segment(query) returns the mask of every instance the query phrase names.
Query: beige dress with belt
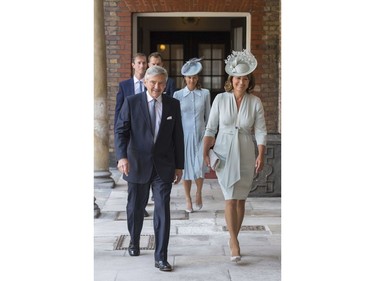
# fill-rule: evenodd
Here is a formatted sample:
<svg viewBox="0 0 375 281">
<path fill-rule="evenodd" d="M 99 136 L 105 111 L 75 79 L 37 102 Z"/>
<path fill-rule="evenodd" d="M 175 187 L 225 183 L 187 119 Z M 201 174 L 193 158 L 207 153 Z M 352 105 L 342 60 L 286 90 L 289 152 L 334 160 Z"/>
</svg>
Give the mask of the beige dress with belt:
<svg viewBox="0 0 375 281">
<path fill-rule="evenodd" d="M 249 195 L 253 179 L 255 164 L 255 145 L 252 138 L 253 129 L 257 145 L 266 145 L 266 129 L 263 106 L 259 98 L 251 94 L 245 94 L 242 100 L 239 110 L 237 110 L 236 100 L 233 93 L 229 92 L 224 92 L 216 96 L 213 102 L 205 132 L 205 136 L 210 136 L 214 137 L 218 129 L 218 133 L 215 144 L 214 150 L 221 160 L 220 164 L 216 171 L 216 174 L 224 196 L 225 200 L 232 199 L 236 199 L 245 200 Z"/>
</svg>

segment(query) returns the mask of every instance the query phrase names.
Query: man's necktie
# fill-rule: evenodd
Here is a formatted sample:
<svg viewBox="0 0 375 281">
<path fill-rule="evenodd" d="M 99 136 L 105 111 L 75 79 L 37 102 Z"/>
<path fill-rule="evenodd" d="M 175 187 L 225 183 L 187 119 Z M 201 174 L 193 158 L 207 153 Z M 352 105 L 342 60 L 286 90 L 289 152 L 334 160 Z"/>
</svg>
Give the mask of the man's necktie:
<svg viewBox="0 0 375 281">
<path fill-rule="evenodd" d="M 156 116 L 156 101 L 158 100 L 154 99 L 151 102 L 151 106 L 150 115 L 152 130 L 153 135 L 155 135 Z"/>
<path fill-rule="evenodd" d="M 142 93 L 143 91 L 143 83 L 140 79 L 138 84 L 139 86 L 137 91 L 136 94 Z"/>
</svg>

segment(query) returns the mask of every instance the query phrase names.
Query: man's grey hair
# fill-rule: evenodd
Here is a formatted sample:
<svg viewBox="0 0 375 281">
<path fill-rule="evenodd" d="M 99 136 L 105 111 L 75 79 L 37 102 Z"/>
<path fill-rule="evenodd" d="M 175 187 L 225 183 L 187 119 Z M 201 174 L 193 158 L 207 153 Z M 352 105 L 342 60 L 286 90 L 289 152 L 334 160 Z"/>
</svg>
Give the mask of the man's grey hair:
<svg viewBox="0 0 375 281">
<path fill-rule="evenodd" d="M 166 69 L 160 66 L 156 66 L 156 65 L 147 69 L 145 75 L 145 80 L 147 80 L 151 77 L 158 75 L 164 75 L 166 81 L 168 78 L 168 74 Z"/>
</svg>

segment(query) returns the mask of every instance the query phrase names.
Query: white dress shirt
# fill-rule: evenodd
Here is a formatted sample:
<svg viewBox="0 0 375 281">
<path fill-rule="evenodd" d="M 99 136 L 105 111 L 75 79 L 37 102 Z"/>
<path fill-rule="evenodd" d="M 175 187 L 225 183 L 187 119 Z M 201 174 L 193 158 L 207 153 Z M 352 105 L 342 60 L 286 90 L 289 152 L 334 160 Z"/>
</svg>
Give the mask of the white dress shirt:
<svg viewBox="0 0 375 281">
<path fill-rule="evenodd" d="M 138 94 L 144 91 L 144 83 L 143 79 L 139 80 L 134 76 L 133 78 L 134 82 L 134 86 L 135 94 Z M 140 85 L 140 80 L 142 83 L 142 85 Z"/>
<path fill-rule="evenodd" d="M 157 101 L 155 107 L 156 120 L 154 136 L 154 142 L 156 141 L 156 137 L 157 137 L 160 125 L 161 118 L 162 112 L 162 95 L 161 95 L 156 99 Z M 152 102 L 154 98 L 150 95 L 149 94 L 147 90 L 147 98 L 149 111 L 152 110 Z"/>
</svg>

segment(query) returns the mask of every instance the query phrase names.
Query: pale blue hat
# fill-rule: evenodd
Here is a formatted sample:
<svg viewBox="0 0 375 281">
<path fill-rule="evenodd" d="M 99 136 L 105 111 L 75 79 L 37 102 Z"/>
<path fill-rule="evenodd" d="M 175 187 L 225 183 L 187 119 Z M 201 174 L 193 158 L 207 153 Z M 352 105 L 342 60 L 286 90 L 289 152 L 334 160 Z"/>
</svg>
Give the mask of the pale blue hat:
<svg viewBox="0 0 375 281">
<path fill-rule="evenodd" d="M 181 69 L 181 74 L 184 76 L 190 76 L 197 75 L 202 69 L 202 64 L 199 62 L 203 59 L 201 58 L 192 58 L 183 65 Z"/>
</svg>

